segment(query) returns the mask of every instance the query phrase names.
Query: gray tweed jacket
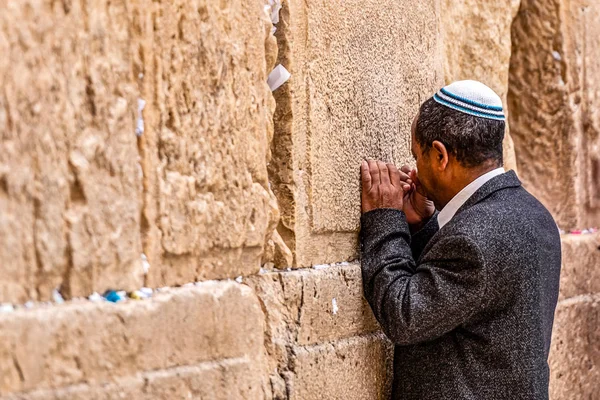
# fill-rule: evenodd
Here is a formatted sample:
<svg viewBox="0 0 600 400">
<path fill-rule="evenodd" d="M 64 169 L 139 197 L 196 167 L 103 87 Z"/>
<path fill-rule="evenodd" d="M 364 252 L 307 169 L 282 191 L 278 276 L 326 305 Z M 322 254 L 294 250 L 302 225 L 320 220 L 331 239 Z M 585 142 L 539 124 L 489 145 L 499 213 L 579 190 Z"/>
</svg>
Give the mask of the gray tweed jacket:
<svg viewBox="0 0 600 400">
<path fill-rule="evenodd" d="M 511 171 L 489 180 L 461 207 L 451 221 L 440 230 L 435 216 L 418 232 L 411 235 L 403 211 L 391 209 L 378 209 L 365 213 L 361 218 L 362 273 L 365 296 L 388 338 L 395 343 L 393 399 L 475 399 L 479 400 L 548 399 L 549 368 L 547 363 L 554 313 L 558 296 L 561 253 L 560 237 L 556 224 L 547 210 L 523 188 L 515 173 Z"/>
</svg>

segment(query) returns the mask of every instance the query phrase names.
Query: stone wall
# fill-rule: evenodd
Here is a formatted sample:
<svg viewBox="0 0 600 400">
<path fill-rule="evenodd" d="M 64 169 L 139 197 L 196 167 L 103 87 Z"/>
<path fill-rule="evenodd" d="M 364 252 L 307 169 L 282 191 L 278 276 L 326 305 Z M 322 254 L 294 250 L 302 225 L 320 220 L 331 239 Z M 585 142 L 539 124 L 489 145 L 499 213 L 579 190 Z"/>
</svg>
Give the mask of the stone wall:
<svg viewBox="0 0 600 400">
<path fill-rule="evenodd" d="M 443 49 L 439 34 L 439 3 L 434 0 L 417 2 L 395 1 L 384 7 L 374 0 L 308 2 L 297 0 L 284 0 L 282 20 L 278 26 L 279 62 L 288 67 L 292 75 L 290 82 L 276 94 L 275 128 L 277 133 L 273 143 L 274 160 L 269 167 L 270 175 L 281 209 L 281 219 L 277 230 L 293 257 L 289 265 L 282 264 L 290 259 L 278 260 L 277 266 L 296 268 L 357 258 L 356 233 L 359 224 L 360 204 L 358 167 L 362 158 L 371 157 L 401 164 L 410 162 L 410 126 L 419 105 L 443 83 Z"/>
<path fill-rule="evenodd" d="M 47 300 L 55 287 L 68 296 L 80 296 L 111 287 L 132 289 L 143 285 L 141 253 L 146 254 L 152 266 L 146 283 L 153 286 L 179 284 L 195 280 L 230 277 L 258 272 L 265 239 L 273 231 L 278 212 L 267 176 L 274 101 L 265 80 L 277 54 L 275 39 L 270 35 L 271 24 L 260 0 L 224 4 L 212 2 L 62 2 L 38 1 L 5 3 L 0 21 L 2 62 L 0 66 L 3 93 L 0 99 L 2 134 L 0 166 L 2 217 L 0 228 L 0 259 L 12 261 L 4 265 L 0 291 L 2 301 Z M 146 102 L 141 116 L 138 109 L 139 102 Z"/>
<path fill-rule="evenodd" d="M 442 17 L 445 51 L 444 75 L 446 84 L 459 80 L 471 79 L 483 82 L 501 96 L 506 111 L 509 77 L 509 69 L 511 54 L 511 27 L 512 21 L 519 8 L 520 0 L 504 0 L 498 1 L 470 0 L 464 1 L 442 0 Z M 510 125 L 508 123 L 504 143 L 504 160 L 505 168 L 517 170 L 513 140 L 510 133 Z"/>
<path fill-rule="evenodd" d="M 510 68 L 510 88 L 509 97 L 510 122 L 518 156 L 519 172 L 525 184 L 553 213 L 562 229 L 585 228 L 600 224 L 600 114 L 598 110 L 600 103 L 600 43 L 598 39 L 600 32 L 600 3 L 592 1 L 574 1 L 552 0 L 535 1 L 523 0 L 512 30 L 513 52 Z"/>
<path fill-rule="evenodd" d="M 563 250 L 563 269 L 561 275 L 561 289 L 555 318 L 550 360 L 551 382 L 551 399 L 594 399 L 600 397 L 600 332 L 598 328 L 600 321 L 600 234 L 592 235 L 564 235 L 562 240 Z"/>
<path fill-rule="evenodd" d="M 0 0 L 0 191 L 0 399 L 265 399 L 386 399 L 390 391 L 392 345 L 382 334 L 363 296 L 357 250 L 359 195 L 358 167 L 363 156 L 410 164 L 409 126 L 420 103 L 447 81 L 470 78 L 484 81 L 509 101 L 519 167 L 527 184 L 538 178 L 528 168 L 523 118 L 532 118 L 510 97 L 530 79 L 511 72 L 532 60 L 511 49 L 511 23 L 518 9 L 518 1 L 459 3 L 443 0 L 377 2 L 373 0 L 331 1 L 283 0 L 275 36 L 267 0 L 123 1 Z M 597 278 L 598 255 L 596 235 L 563 237 L 565 261 L 552 362 L 554 399 L 597 394 L 598 338 L 592 334 L 598 318 Z M 144 286 L 154 289 L 152 298 L 114 303 L 87 301 L 87 296 L 110 289 L 132 291 Z M 276 63 L 290 70 L 292 79 L 272 93 L 265 81 Z M 507 134 L 504 164 L 514 169 L 515 154 Z M 529 47 L 519 35 L 519 19 L 529 3 L 525 0 L 513 28 L 513 39 Z M 579 159 L 588 160 L 594 172 L 592 151 Z M 597 74 L 586 72 L 587 89 Z M 554 144 L 552 124 L 545 140 Z M 575 51 L 576 60 L 595 62 Z M 572 205 L 582 207 L 587 192 Z M 597 44 L 590 35 L 587 50 Z"/>
<path fill-rule="evenodd" d="M 581 234 L 600 223 L 600 114 L 597 109 L 600 104 L 600 4 L 592 1 L 545 0 L 541 1 L 522 0 L 512 28 L 513 49 L 511 58 L 508 101 L 511 130 L 514 138 L 519 173 L 524 185 L 550 209 L 561 228 L 574 233 L 563 235 L 563 267 L 561 279 L 561 291 L 555 319 L 550 362 L 551 374 L 551 397 L 557 399 L 591 399 L 600 397 L 600 339 L 598 305 L 600 298 L 600 236 Z"/>
<path fill-rule="evenodd" d="M 139 230 L 142 199 L 142 173 L 138 161 L 139 153 L 134 130 L 137 87 L 132 59 L 134 43 L 128 28 L 134 17 L 133 11 L 121 3 L 108 5 L 100 12 L 87 3 L 36 1 L 26 2 L 2 1 L 0 17 L 0 86 L 2 90 L 0 97 L 0 258 L 2 262 L 2 277 L 0 281 L 0 298 L 5 301 L 47 300 L 54 288 L 61 286 L 65 294 L 80 295 L 115 284 L 130 290 L 142 283 L 140 255 L 142 246 Z"/>
<path fill-rule="evenodd" d="M 276 270 L 274 264 L 286 268 L 354 259 L 359 210 L 357 170 L 361 156 L 392 157 L 390 144 L 397 144 L 395 162 L 408 160 L 407 129 L 419 102 L 442 83 L 438 3 L 432 0 L 416 11 L 400 0 L 391 14 L 366 1 L 346 6 L 285 1 L 275 38 L 271 18 L 262 0 L 225 2 L 197 1 L 50 2 L 33 1 L 0 3 L 0 52 L 10 55 L 0 65 L 1 186 L 2 222 L 0 297 L 0 397 L 8 399 L 108 399 L 126 397 L 146 399 L 202 398 L 237 399 L 386 398 L 390 389 L 391 345 L 382 335 L 362 295 L 359 264 L 347 263 L 322 269 Z M 298 231 L 307 237 L 297 247 L 276 229 L 292 205 L 281 194 L 284 162 L 289 162 L 296 177 L 307 171 L 334 167 L 327 153 L 355 135 L 357 139 L 339 164 L 345 187 L 327 194 L 332 177 L 316 172 L 314 190 L 323 192 L 313 210 L 298 218 Z M 150 299 L 112 303 L 85 300 L 92 292 L 183 286 L 156 290 Z M 292 72 L 293 79 L 272 95 L 266 81 L 279 56 L 279 60 Z M 318 252 L 318 241 L 336 236 L 326 252 Z M 344 202 L 340 227 L 332 225 L 333 218 Z M 338 36 L 335 27 L 345 25 L 350 41 Z M 368 153 L 354 155 L 369 139 L 373 142 Z M 429 41 L 420 43 L 420 28 L 427 27 Z M 308 197 L 312 187 L 298 185 L 298 193 Z M 293 147 L 280 144 L 293 134 Z M 310 129 L 300 140 L 302 123 Z M 301 141 L 313 143 L 313 147 L 297 147 Z M 284 109 L 298 118 L 281 117 Z M 293 257 L 307 259 L 311 260 L 297 265 Z M 357 67 L 347 69 L 344 56 Z M 363 128 L 347 123 L 352 120 L 365 124 Z M 361 17 L 354 9 L 371 10 Z M 313 206 L 312 200 L 304 199 L 303 207 Z M 394 61 L 400 51 L 407 57 Z M 377 120 L 383 109 L 387 119 Z"/>
</svg>

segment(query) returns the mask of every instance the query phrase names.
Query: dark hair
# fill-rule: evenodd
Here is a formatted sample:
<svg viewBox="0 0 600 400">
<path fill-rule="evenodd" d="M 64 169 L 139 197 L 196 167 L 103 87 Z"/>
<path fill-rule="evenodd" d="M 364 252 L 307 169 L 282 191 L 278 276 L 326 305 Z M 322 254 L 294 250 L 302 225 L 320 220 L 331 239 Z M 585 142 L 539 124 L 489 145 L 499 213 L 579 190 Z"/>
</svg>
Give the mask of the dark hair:
<svg viewBox="0 0 600 400">
<path fill-rule="evenodd" d="M 415 138 L 424 153 L 428 151 L 435 140 L 442 142 L 446 147 L 449 153 L 453 155 L 459 163 L 468 168 L 477 166 L 492 160 L 500 167 L 503 162 L 503 149 L 502 145 L 506 126 L 504 121 L 473 116 L 450 108 L 437 103 L 432 97 L 422 104 L 417 122 Z"/>
</svg>

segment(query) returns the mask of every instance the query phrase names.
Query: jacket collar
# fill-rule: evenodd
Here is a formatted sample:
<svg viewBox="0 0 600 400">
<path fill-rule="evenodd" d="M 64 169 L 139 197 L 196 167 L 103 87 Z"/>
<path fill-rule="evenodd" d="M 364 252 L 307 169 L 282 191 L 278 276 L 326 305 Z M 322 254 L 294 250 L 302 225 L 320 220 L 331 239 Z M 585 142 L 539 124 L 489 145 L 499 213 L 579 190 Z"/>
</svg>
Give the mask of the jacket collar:
<svg viewBox="0 0 600 400">
<path fill-rule="evenodd" d="M 503 174 L 497 176 L 491 179 L 478 189 L 457 211 L 456 214 L 458 214 L 462 211 L 482 201 L 494 192 L 507 188 L 517 187 L 521 186 L 521 182 L 514 171 L 511 170 Z"/>
</svg>

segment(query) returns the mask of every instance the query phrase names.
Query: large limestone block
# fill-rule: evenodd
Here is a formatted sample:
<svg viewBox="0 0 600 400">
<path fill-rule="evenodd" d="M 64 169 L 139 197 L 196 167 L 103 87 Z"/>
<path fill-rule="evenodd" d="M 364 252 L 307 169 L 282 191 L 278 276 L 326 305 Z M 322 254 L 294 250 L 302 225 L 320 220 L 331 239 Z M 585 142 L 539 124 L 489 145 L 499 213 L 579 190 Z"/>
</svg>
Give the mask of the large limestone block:
<svg viewBox="0 0 600 400">
<path fill-rule="evenodd" d="M 0 301 L 24 301 L 31 298 L 48 299 L 54 288 L 61 286 L 61 293 L 75 297 L 110 288 L 135 289 L 143 283 L 141 253 L 147 254 L 152 267 L 146 284 L 156 286 L 170 285 L 202 279 L 229 277 L 258 271 L 266 237 L 270 237 L 278 217 L 276 202 L 268 184 L 267 164 L 273 129 L 274 100 L 265 81 L 278 52 L 263 0 L 220 2 L 159 1 L 83 2 L 31 0 L 6 2 L 0 16 L 0 173 Z"/>
<path fill-rule="evenodd" d="M 274 157 L 269 170 L 274 191 L 278 197 L 282 216 L 278 231 L 295 256 L 294 265 L 298 267 L 354 259 L 357 255 L 357 231 L 359 223 L 359 166 L 363 157 L 376 158 L 399 164 L 410 162 L 410 125 L 419 105 L 443 83 L 442 58 L 442 44 L 439 38 L 439 5 L 437 0 L 418 1 L 396 0 L 383 5 L 376 0 L 327 1 L 309 2 L 298 0 L 284 0 L 278 30 L 279 60 L 291 73 L 291 80 L 275 93 L 277 104 L 275 119 Z"/>
<path fill-rule="evenodd" d="M 248 357 L 260 368 L 263 364 L 264 319 L 259 302 L 250 288 L 231 282 L 206 282 L 197 287 L 177 289 L 157 295 L 151 299 L 143 301 L 130 301 L 123 304 L 79 302 L 52 307 L 44 307 L 7 314 L 0 314 L 0 394 L 37 389 L 54 388 L 81 383 L 101 383 L 143 372 L 189 365 L 227 358 Z"/>
<path fill-rule="evenodd" d="M 498 93 L 502 99 L 506 110 L 507 100 L 509 69 L 509 65 L 511 54 L 511 27 L 512 21 L 518 10 L 521 0 L 504 0 L 498 1 L 476 0 L 457 1 L 453 0 L 442 0 L 442 25 L 444 36 L 445 58 L 444 69 L 446 84 L 459 80 L 472 79 L 481 81 Z M 507 128 L 504 144 L 504 164 L 506 169 L 516 169 L 516 164 L 514 144 Z"/>
<path fill-rule="evenodd" d="M 198 366 L 179 368 L 173 371 L 168 370 L 157 373 L 150 373 L 146 379 L 148 383 L 140 397 L 136 396 L 132 398 L 147 400 L 197 399 L 224 400 L 264 400 L 268 394 L 268 388 L 264 379 L 264 372 L 263 365 L 254 357 L 228 359 L 210 363 L 205 363 Z"/>
<path fill-rule="evenodd" d="M 191 366 L 181 367 L 139 374 L 133 377 L 121 378 L 107 384 L 95 385 L 81 384 L 54 390 L 38 390 L 30 392 L 5 396 L 1 400 L 102 400 L 125 399 L 149 400 L 199 399 L 222 400 L 236 400 L 265 399 L 265 394 L 261 372 L 255 361 L 245 358 L 233 358 Z"/>
<path fill-rule="evenodd" d="M 557 308 L 556 314 L 549 362 L 551 375 L 550 384 L 550 397 L 554 400 L 589 399 L 600 399 L 600 296 L 597 294 L 592 296 L 588 295 L 578 297 L 560 302 Z"/>
<path fill-rule="evenodd" d="M 294 348 L 295 357 L 292 366 L 295 373 L 288 383 L 289 387 L 289 400 L 345 399 L 352 400 L 373 399 L 382 400 L 389 399 L 392 374 L 392 344 L 381 334 L 367 336 L 350 338 L 336 342 L 313 346 L 299 347 Z"/>
<path fill-rule="evenodd" d="M 586 235 L 575 235 L 570 234 L 561 236 L 562 254 L 562 265 L 560 281 L 560 293 L 559 300 L 576 296 L 594 293 L 600 293 L 600 234 Z"/>
<path fill-rule="evenodd" d="M 219 2 L 210 0 L 196 1 L 171 1 L 148 2 L 143 7 L 138 29 L 142 38 L 139 44 L 142 96 L 147 102 L 144 112 L 145 130 L 141 140 L 145 187 L 142 229 L 145 250 L 150 262 L 149 284 L 155 286 L 178 284 L 196 280 L 230 277 L 258 272 L 266 236 L 270 237 L 277 219 L 277 206 L 268 183 L 267 165 L 273 129 L 274 100 L 266 81 L 276 57 L 276 42 L 271 33 L 272 24 L 261 0 Z"/>
<path fill-rule="evenodd" d="M 290 370 L 290 364 L 295 356 L 293 350 L 294 346 L 306 346 L 330 342 L 378 331 L 379 327 L 368 304 L 363 296 L 360 266 L 356 264 L 333 266 L 321 269 L 306 269 L 282 273 L 276 272 L 259 275 L 247 279 L 247 283 L 254 289 L 262 304 L 265 314 L 266 327 L 265 332 L 266 340 L 265 345 L 269 358 L 269 370 L 275 399 L 285 391 L 286 383 L 294 372 Z"/>
<path fill-rule="evenodd" d="M 520 174 L 526 187 L 550 209 L 560 226 L 567 230 L 573 228 L 586 228 L 600 223 L 600 110 L 600 40 L 600 3 L 595 1 L 535 0 L 523 0 L 518 14 L 513 25 L 513 53 L 511 58 L 509 103 L 511 128 L 514 139 Z"/>
<path fill-rule="evenodd" d="M 2 1 L 0 18 L 0 302 L 21 302 L 27 299 L 49 300 L 53 289 L 60 287 L 63 295 L 76 296 L 115 287 L 131 289 L 142 283 L 140 223 L 142 181 L 135 132 L 136 84 L 131 63 L 131 41 L 129 8 L 125 2 L 59 2 L 38 0 Z"/>
</svg>

